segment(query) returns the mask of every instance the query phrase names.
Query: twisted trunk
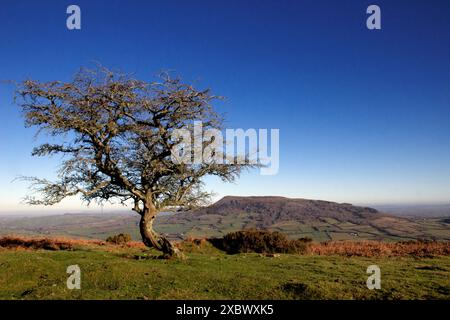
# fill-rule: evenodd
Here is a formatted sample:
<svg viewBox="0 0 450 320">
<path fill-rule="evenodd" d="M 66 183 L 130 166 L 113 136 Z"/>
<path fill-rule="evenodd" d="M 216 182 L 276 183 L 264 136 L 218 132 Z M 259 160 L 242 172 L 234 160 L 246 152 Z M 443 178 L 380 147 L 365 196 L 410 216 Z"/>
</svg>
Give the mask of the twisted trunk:
<svg viewBox="0 0 450 320">
<path fill-rule="evenodd" d="M 142 212 L 140 221 L 139 225 L 143 243 L 148 247 L 154 248 L 158 250 L 163 252 L 164 257 L 173 257 L 182 258 L 184 257 L 180 250 L 173 245 L 170 241 L 163 236 L 154 231 L 153 227 L 153 223 L 156 216 L 158 212 L 151 206 L 146 206 Z"/>
</svg>

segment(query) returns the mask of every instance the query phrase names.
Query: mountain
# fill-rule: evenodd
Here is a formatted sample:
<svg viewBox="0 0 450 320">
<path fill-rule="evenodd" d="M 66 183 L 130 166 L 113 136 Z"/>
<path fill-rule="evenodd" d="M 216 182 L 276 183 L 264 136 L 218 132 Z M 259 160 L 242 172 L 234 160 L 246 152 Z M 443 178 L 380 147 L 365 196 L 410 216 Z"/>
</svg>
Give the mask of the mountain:
<svg viewBox="0 0 450 320">
<path fill-rule="evenodd" d="M 297 199 L 270 196 L 264 197 L 241 197 L 227 196 L 212 205 L 189 212 L 161 215 L 157 217 L 155 226 L 158 231 L 166 234 L 172 239 L 181 239 L 189 236 L 196 237 L 219 237 L 229 232 L 250 228 L 266 229 L 286 233 L 290 238 L 309 237 L 317 241 L 338 240 L 389 240 L 387 241 L 423 239 L 450 240 L 450 220 L 444 217 L 401 217 L 385 213 L 372 208 L 319 200 Z M 104 239 L 108 236 L 122 232 L 130 233 L 135 240 L 140 239 L 138 227 L 139 215 L 130 213 L 122 213 L 108 214 L 71 214 L 35 217 L 0 217 L 0 234 L 55 235 L 62 235 L 74 237 Z"/>
<path fill-rule="evenodd" d="M 380 212 L 374 208 L 356 206 L 346 203 L 338 203 L 319 200 L 297 199 L 270 196 L 262 197 L 243 197 L 227 196 L 210 206 L 193 211 L 160 218 L 158 222 L 158 229 L 171 235 L 212 236 L 220 236 L 232 231 L 248 228 L 257 228 L 283 232 L 292 237 L 310 237 L 318 241 L 360 239 L 387 240 L 432 239 L 450 239 L 450 229 L 448 223 L 440 219 L 420 219 L 404 218 Z"/>
<path fill-rule="evenodd" d="M 270 196 L 264 197 L 242 197 L 228 196 L 223 198 L 211 206 L 197 210 L 194 215 L 213 214 L 224 215 L 245 213 L 250 214 L 255 214 L 254 219 L 263 221 L 259 227 L 267 227 L 271 224 L 281 221 L 288 220 L 298 220 L 319 219 L 323 217 L 332 218 L 342 221 L 351 221 L 360 222 L 361 220 L 379 217 L 380 213 L 375 209 L 367 207 L 360 207 L 345 203 L 340 204 L 333 202 L 318 200 L 296 199 Z"/>
</svg>

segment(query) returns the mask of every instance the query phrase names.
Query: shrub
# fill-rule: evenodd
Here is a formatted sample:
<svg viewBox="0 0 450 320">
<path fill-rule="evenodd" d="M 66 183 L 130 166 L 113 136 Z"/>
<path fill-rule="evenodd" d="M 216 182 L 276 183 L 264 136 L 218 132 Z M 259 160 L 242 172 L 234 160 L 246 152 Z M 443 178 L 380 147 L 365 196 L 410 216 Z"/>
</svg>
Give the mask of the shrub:
<svg viewBox="0 0 450 320">
<path fill-rule="evenodd" d="M 128 234 L 120 233 L 120 234 L 108 237 L 106 240 L 106 242 L 115 244 L 119 245 L 126 244 L 131 241 L 131 236 Z"/>
<path fill-rule="evenodd" d="M 230 233 L 224 236 L 223 239 L 212 239 L 210 240 L 212 244 L 229 253 L 242 253 L 246 252 L 267 253 L 306 253 L 308 249 L 308 245 L 311 239 L 305 238 L 294 240 L 288 239 L 285 235 L 278 232 L 274 232 L 250 229 Z"/>
</svg>

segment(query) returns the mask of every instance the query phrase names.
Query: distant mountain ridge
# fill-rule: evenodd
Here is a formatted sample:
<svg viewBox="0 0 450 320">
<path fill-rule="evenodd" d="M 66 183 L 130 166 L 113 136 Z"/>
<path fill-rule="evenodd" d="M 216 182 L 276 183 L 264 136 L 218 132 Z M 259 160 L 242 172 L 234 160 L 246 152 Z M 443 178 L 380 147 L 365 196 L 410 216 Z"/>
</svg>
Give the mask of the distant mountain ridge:
<svg viewBox="0 0 450 320">
<path fill-rule="evenodd" d="M 198 209 L 191 212 L 177 214 L 159 219 L 158 223 L 159 229 L 171 234 L 174 230 L 173 226 L 178 225 L 180 234 L 198 236 L 220 236 L 228 232 L 248 228 L 268 229 L 285 233 L 292 237 L 298 237 L 307 236 L 319 241 L 364 239 L 383 240 L 438 239 L 450 239 L 450 230 L 447 224 L 439 219 L 423 221 L 399 217 L 381 212 L 373 208 L 357 206 L 347 203 L 338 203 L 329 201 L 279 197 L 275 196 L 252 196 L 248 197 L 232 196 L 226 196 L 210 206 Z"/>
<path fill-rule="evenodd" d="M 251 213 L 256 214 L 261 217 L 264 221 L 273 221 L 311 219 L 325 217 L 337 219 L 341 221 L 360 221 L 363 219 L 370 219 L 379 217 L 387 214 L 381 214 L 378 210 L 368 207 L 361 207 L 346 203 L 341 203 L 319 200 L 313 200 L 297 198 L 290 198 L 274 196 L 253 196 L 247 197 L 227 196 L 208 207 L 199 209 L 194 211 L 194 215 L 213 214 L 224 215 L 244 213 Z"/>
</svg>

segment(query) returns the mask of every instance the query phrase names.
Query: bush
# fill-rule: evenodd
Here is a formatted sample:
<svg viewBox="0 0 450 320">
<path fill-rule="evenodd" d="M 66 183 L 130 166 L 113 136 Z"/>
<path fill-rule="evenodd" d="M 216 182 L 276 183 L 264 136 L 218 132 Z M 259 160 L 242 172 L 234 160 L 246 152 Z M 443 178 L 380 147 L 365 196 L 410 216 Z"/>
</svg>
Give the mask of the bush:
<svg viewBox="0 0 450 320">
<path fill-rule="evenodd" d="M 278 232 L 274 232 L 250 229 L 241 231 L 233 232 L 226 235 L 221 239 L 211 239 L 212 244 L 229 253 L 243 253 L 247 252 L 266 253 L 306 253 L 308 249 L 308 245 L 311 239 L 305 238 L 294 240 L 288 239 L 285 235 Z"/>
<path fill-rule="evenodd" d="M 120 234 L 108 237 L 106 240 L 106 242 L 115 244 L 119 245 L 124 244 L 126 244 L 131 241 L 131 236 L 128 234 L 120 233 Z"/>
</svg>

